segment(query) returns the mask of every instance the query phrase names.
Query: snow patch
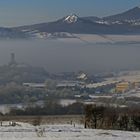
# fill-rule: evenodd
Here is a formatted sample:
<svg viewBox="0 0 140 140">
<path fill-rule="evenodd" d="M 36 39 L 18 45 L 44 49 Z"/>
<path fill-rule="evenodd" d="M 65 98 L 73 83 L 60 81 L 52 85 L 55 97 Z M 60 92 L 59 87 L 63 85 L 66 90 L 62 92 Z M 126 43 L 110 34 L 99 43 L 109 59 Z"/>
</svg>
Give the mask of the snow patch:
<svg viewBox="0 0 140 140">
<path fill-rule="evenodd" d="M 68 16 L 63 20 L 66 21 L 68 23 L 73 23 L 77 22 L 78 18 L 78 16 L 74 14 L 72 14 Z"/>
</svg>

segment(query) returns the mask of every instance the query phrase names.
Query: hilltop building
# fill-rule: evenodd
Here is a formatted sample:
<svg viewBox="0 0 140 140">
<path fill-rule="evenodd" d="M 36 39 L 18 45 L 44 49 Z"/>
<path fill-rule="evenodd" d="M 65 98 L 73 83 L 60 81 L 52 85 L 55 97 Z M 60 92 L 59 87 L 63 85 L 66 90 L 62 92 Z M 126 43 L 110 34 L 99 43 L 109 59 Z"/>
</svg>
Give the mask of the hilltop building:
<svg viewBox="0 0 140 140">
<path fill-rule="evenodd" d="M 78 80 L 87 80 L 88 79 L 87 74 L 83 73 L 85 72 L 80 72 L 77 77 Z"/>
</svg>

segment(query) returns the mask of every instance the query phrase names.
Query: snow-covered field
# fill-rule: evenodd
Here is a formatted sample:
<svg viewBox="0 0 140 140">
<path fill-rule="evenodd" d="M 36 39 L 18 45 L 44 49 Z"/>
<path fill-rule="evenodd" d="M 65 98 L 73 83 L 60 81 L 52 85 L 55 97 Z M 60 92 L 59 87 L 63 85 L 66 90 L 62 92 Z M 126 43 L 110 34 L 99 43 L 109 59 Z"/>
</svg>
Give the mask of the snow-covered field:
<svg viewBox="0 0 140 140">
<path fill-rule="evenodd" d="M 1 126 L 0 129 L 0 140 L 140 140 L 140 133 L 136 132 L 128 132 L 120 131 L 104 130 L 100 130 L 84 129 L 83 126 L 77 125 L 70 125 L 66 124 L 60 125 L 44 125 L 36 127 L 28 124 L 23 123 L 19 123 L 19 126 L 11 127 L 13 126 Z"/>
</svg>

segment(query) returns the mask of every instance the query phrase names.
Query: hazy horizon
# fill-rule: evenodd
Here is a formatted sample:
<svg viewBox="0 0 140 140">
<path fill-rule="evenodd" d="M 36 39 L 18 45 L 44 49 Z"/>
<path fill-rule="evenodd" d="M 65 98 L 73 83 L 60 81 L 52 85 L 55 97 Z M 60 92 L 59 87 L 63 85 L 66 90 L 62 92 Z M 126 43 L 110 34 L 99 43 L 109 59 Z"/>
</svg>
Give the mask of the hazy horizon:
<svg viewBox="0 0 140 140">
<path fill-rule="evenodd" d="M 138 63 L 140 59 L 140 54 L 139 56 L 140 49 L 139 45 L 114 45 L 109 44 L 95 45 L 87 45 L 86 43 L 78 42 L 67 42 L 51 40 L 37 40 L 31 41 L 1 41 L 0 50 L 0 65 L 8 64 L 10 60 L 10 52 L 14 52 L 16 57 L 16 61 L 19 63 L 24 63 L 29 64 L 33 66 L 39 66 L 44 67 L 47 71 L 51 73 L 64 72 L 76 72 L 82 70 L 89 73 L 102 72 L 116 71 L 123 70 L 129 70 L 140 69 L 140 64 Z"/>
<path fill-rule="evenodd" d="M 32 65 L 45 67 L 49 72 L 77 71 L 82 70 L 90 72 L 97 71 L 108 71 L 124 69 L 133 69 L 140 68 L 140 64 L 138 62 L 140 59 L 139 53 L 140 49 L 139 45 L 129 44 L 129 41 L 139 42 L 130 38 L 126 40 L 128 44 L 121 45 L 105 44 L 99 45 L 93 44 L 89 42 L 90 46 L 82 42 L 76 43 L 72 41 L 67 43 L 62 41 L 52 40 L 43 40 L 17 41 L 1 41 L 0 48 L 0 65 L 8 63 L 9 57 L 11 52 L 15 52 L 17 58 L 19 62 L 23 62 L 28 63 Z M 48 0 L 26 0 L 22 1 L 16 0 L 6 0 L 4 1 L 0 1 L 0 26 L 8 27 L 25 25 L 44 22 L 53 21 L 63 17 L 72 13 L 76 13 L 79 17 L 88 16 L 98 16 L 100 17 L 107 16 L 119 13 L 140 5 L 140 0 L 119 0 L 115 1 L 111 0 L 70 0 L 72 1 L 66 0 Z M 101 41 L 108 40 L 110 41 L 110 38 L 104 37 L 100 37 Z M 99 39 L 95 38 L 95 42 Z"/>
</svg>

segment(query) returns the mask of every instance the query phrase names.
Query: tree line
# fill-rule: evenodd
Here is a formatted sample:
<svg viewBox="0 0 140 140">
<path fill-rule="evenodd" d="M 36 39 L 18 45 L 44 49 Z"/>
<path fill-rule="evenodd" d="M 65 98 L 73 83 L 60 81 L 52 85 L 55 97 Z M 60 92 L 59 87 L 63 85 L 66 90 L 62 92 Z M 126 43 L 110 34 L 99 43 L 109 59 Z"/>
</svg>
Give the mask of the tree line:
<svg viewBox="0 0 140 140">
<path fill-rule="evenodd" d="M 118 107 L 117 108 L 113 107 L 107 107 L 92 105 L 87 105 L 85 108 L 85 128 L 102 129 L 113 129 L 118 130 L 135 131 L 140 131 L 140 110 L 137 106 L 129 108 L 129 107 L 122 108 Z"/>
<path fill-rule="evenodd" d="M 76 115 L 83 114 L 84 109 L 84 105 L 82 103 L 78 102 L 71 104 L 67 106 L 63 106 L 56 101 L 54 100 L 55 101 L 49 100 L 51 101 L 46 101 L 46 103 L 42 106 L 29 106 L 23 109 L 11 109 L 9 113 L 6 115 L 10 115 L 14 116 L 13 115 L 17 116 L 21 115 L 22 116 L 37 116 L 52 115 Z"/>
</svg>

